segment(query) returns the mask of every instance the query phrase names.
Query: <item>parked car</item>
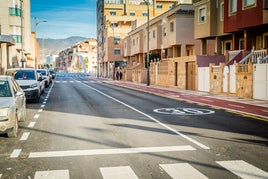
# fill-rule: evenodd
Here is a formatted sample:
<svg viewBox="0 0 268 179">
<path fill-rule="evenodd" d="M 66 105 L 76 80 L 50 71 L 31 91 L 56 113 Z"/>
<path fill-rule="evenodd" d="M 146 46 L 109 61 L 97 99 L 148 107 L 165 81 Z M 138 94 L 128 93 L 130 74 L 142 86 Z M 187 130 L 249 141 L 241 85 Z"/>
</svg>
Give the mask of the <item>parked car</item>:
<svg viewBox="0 0 268 179">
<path fill-rule="evenodd" d="M 12 76 L 18 83 L 25 93 L 26 99 L 29 100 L 35 100 L 35 102 L 39 102 L 40 97 L 42 90 L 42 79 L 35 69 L 29 68 L 11 68 L 13 69 L 9 69 L 6 71 L 6 75 Z"/>
<path fill-rule="evenodd" d="M 45 69 L 38 69 L 37 72 L 40 73 L 41 73 L 42 77 L 43 81 L 44 79 L 45 86 L 46 88 L 49 87 L 49 86 L 52 81 L 51 77 L 50 76 L 49 71 Z"/>
<path fill-rule="evenodd" d="M 37 73 L 37 75 L 40 80 L 39 79 L 40 85 L 41 94 L 42 93 L 46 92 L 45 91 L 45 81 L 41 73 Z"/>
<path fill-rule="evenodd" d="M 26 99 L 25 94 L 18 84 L 12 77 L 8 76 L 0 76 L 0 133 L 7 133 L 8 137 L 17 137 L 18 129 L 18 121 L 24 121 L 26 118 Z"/>
<path fill-rule="evenodd" d="M 49 71 L 52 78 L 53 79 L 55 79 L 56 73 L 54 69 L 50 69 Z"/>
</svg>

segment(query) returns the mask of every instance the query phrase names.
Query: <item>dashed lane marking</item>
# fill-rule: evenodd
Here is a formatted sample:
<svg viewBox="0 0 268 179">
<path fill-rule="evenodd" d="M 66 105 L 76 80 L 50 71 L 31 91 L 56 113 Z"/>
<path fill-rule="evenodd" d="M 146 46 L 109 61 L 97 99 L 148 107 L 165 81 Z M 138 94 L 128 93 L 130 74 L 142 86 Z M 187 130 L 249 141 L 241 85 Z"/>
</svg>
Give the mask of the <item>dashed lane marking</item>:
<svg viewBox="0 0 268 179">
<path fill-rule="evenodd" d="M 36 122 L 30 122 L 28 126 L 29 128 L 33 128 L 35 126 Z"/>
<path fill-rule="evenodd" d="M 148 153 L 165 152 L 184 151 L 191 151 L 196 150 L 196 149 L 188 145 L 184 145 L 186 146 L 175 146 L 155 147 L 151 147 L 131 148 L 127 148 L 109 149 L 81 150 L 58 151 L 38 152 L 32 152 L 29 154 L 29 158 L 38 158 L 57 157 L 61 157 L 78 156 L 107 155 L 120 154 L 124 154 L 143 153 Z"/>
<path fill-rule="evenodd" d="M 41 115 L 38 114 L 34 115 L 34 119 L 38 119 L 40 116 Z"/>
<path fill-rule="evenodd" d="M 68 179 L 70 178 L 69 174 L 69 170 L 52 170 L 48 171 L 37 171 L 35 174 L 34 179 Z"/>
<path fill-rule="evenodd" d="M 228 170 L 235 174 L 244 179 L 263 179 L 268 178 L 268 173 L 246 162 L 242 160 L 235 160 L 231 161 L 216 161 L 216 163 L 217 163 Z"/>
<path fill-rule="evenodd" d="M 130 179 L 138 179 L 137 175 L 134 172 L 129 166 L 122 166 L 118 167 L 106 167 L 100 168 L 101 173 L 104 179 L 127 179 L 125 178 Z"/>
<path fill-rule="evenodd" d="M 27 140 L 30 134 L 30 132 L 24 132 L 21 138 L 19 139 L 22 141 L 23 141 Z"/>
<path fill-rule="evenodd" d="M 22 150 L 23 149 L 14 149 L 10 156 L 10 158 L 17 158 L 20 154 Z"/>
<path fill-rule="evenodd" d="M 43 112 L 43 109 L 39 109 L 38 111 L 39 113 Z"/>
<path fill-rule="evenodd" d="M 45 106 L 46 105 L 41 105 L 41 108 L 44 108 Z"/>
<path fill-rule="evenodd" d="M 231 104 L 227 104 L 230 106 L 241 108 L 246 108 L 243 106 Z"/>
</svg>

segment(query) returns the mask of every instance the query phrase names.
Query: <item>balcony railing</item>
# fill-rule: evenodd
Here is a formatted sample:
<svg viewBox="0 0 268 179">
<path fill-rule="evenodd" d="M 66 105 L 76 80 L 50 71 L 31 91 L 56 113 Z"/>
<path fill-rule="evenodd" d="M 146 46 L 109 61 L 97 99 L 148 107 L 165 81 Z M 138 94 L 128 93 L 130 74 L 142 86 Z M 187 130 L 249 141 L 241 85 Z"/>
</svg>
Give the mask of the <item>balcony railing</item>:
<svg viewBox="0 0 268 179">
<path fill-rule="evenodd" d="M 250 53 L 239 62 L 240 64 L 244 64 L 253 63 L 251 64 L 261 63 L 261 62 L 264 57 L 265 59 L 267 55 L 267 51 L 265 50 L 252 50 L 251 53 Z"/>
</svg>

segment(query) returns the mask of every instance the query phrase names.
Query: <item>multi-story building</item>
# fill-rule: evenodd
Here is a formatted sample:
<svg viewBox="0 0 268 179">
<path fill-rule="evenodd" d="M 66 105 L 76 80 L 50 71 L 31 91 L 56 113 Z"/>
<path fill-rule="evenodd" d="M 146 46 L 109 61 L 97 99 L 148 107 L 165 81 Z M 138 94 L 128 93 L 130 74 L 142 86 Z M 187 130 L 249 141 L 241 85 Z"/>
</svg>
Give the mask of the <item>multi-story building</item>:
<svg viewBox="0 0 268 179">
<path fill-rule="evenodd" d="M 56 69 L 61 71 L 78 72 L 84 72 L 94 74 L 98 73 L 97 72 L 97 41 L 94 39 L 88 39 L 88 40 L 80 42 L 76 44 L 71 47 L 60 52 L 58 57 L 56 60 Z"/>
<path fill-rule="evenodd" d="M 262 86 L 257 84 L 267 84 L 268 78 L 265 66 L 256 66 L 255 64 L 263 63 L 268 61 L 267 53 L 268 45 L 268 2 L 264 0 L 218 0 L 220 1 L 194 0 L 195 12 L 195 39 L 202 41 L 201 52 L 202 50 L 202 56 L 197 57 L 197 62 L 200 72 L 198 75 L 204 81 L 200 80 L 198 89 L 202 91 L 207 91 L 215 93 L 225 93 L 230 95 L 234 95 L 242 97 L 254 97 L 254 93 L 256 98 L 268 99 L 268 86 Z M 260 94 L 267 94 L 260 97 L 256 97 Z M 202 72 L 201 68 L 207 69 Z M 265 89 L 262 91 L 259 89 Z M 214 65 L 209 65 L 209 63 Z"/>
<path fill-rule="evenodd" d="M 124 39 L 126 35 L 130 30 L 134 21 L 137 27 L 143 24 L 147 21 L 148 14 L 151 20 L 151 18 L 161 14 L 166 11 L 175 7 L 178 2 L 177 0 L 159 0 L 153 1 L 147 5 L 147 2 L 142 0 L 97 0 L 97 25 L 98 59 L 98 75 L 105 77 L 114 77 L 114 73 L 116 68 L 122 65 L 125 60 L 123 54 L 124 44 L 122 39 Z M 149 8 L 149 15 L 148 12 L 148 6 Z"/>
<path fill-rule="evenodd" d="M 147 76 L 145 67 L 148 49 L 149 51 L 149 58 L 151 63 L 150 70 L 150 83 L 165 86 L 192 89 L 196 89 L 195 78 L 197 77 L 195 72 L 191 73 L 187 71 L 192 71 L 195 66 L 196 54 L 196 48 L 199 47 L 197 42 L 194 39 L 194 8 L 192 4 L 179 4 L 172 9 L 150 20 L 149 27 L 149 38 L 147 37 L 148 33 L 146 29 L 148 24 L 143 25 L 138 27 L 134 27 L 132 31 L 130 31 L 124 41 L 125 43 L 124 55 L 128 62 L 127 66 L 124 70 L 124 76 L 127 81 L 144 82 L 147 80 Z M 149 47 L 147 46 L 148 38 L 149 40 Z"/>
<path fill-rule="evenodd" d="M 1 1 L 0 4 L 0 46 L 1 44 L 0 51 L 0 73 L 3 74 L 7 68 L 23 66 L 27 66 L 27 59 L 30 54 L 31 50 L 31 43 L 32 38 L 31 34 L 30 15 L 30 0 L 8 0 L 6 1 Z"/>
</svg>

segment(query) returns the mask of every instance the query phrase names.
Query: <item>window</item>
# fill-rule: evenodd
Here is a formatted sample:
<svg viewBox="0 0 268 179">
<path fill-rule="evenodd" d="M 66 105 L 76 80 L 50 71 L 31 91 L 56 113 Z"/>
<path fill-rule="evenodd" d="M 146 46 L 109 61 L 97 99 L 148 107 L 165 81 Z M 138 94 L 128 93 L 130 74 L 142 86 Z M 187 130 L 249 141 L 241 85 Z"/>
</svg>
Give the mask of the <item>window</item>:
<svg viewBox="0 0 268 179">
<path fill-rule="evenodd" d="M 244 7 L 251 6 L 255 5 L 256 4 L 256 0 L 244 0 Z"/>
<path fill-rule="evenodd" d="M 172 9 L 176 6 L 173 4 L 172 4 L 168 7 L 171 9 Z"/>
<path fill-rule="evenodd" d="M 235 13 L 237 10 L 237 0 L 230 0 L 230 13 Z"/>
<path fill-rule="evenodd" d="M 135 46 L 135 39 L 133 39 L 132 42 L 132 46 Z"/>
<path fill-rule="evenodd" d="M 110 11 L 110 15 L 113 16 L 117 15 L 116 14 L 116 11 Z"/>
<path fill-rule="evenodd" d="M 171 22 L 170 25 L 170 32 L 174 32 L 174 22 Z"/>
<path fill-rule="evenodd" d="M 111 23 L 111 27 L 118 27 L 118 23 Z"/>
<path fill-rule="evenodd" d="M 157 4 L 156 7 L 158 9 L 162 9 L 162 7 L 163 9 L 162 4 Z"/>
<path fill-rule="evenodd" d="M 120 36 L 114 36 L 114 44 L 119 44 L 120 42 Z"/>
<path fill-rule="evenodd" d="M 142 15 L 143 16 L 148 16 L 147 12 L 143 12 Z"/>
<path fill-rule="evenodd" d="M 16 7 L 14 8 L 10 7 L 12 8 L 9 8 L 9 15 L 12 16 L 21 16 L 21 9 Z"/>
<path fill-rule="evenodd" d="M 156 36 L 155 34 L 156 34 L 155 30 L 153 30 L 153 38 L 157 37 Z"/>
<path fill-rule="evenodd" d="M 220 20 L 223 21 L 224 19 L 224 3 L 222 2 L 220 6 Z"/>
<path fill-rule="evenodd" d="M 120 49 L 114 49 L 114 55 L 120 55 Z"/>
<path fill-rule="evenodd" d="M 168 35 L 166 33 L 166 28 L 163 28 L 163 36 L 164 36 Z"/>
<path fill-rule="evenodd" d="M 206 21 L 206 8 L 204 5 L 202 8 L 201 6 L 198 10 L 198 15 L 199 23 L 207 22 Z"/>
<path fill-rule="evenodd" d="M 131 16 L 135 16 L 135 12 L 130 12 L 129 16 L 130 15 Z"/>
</svg>

